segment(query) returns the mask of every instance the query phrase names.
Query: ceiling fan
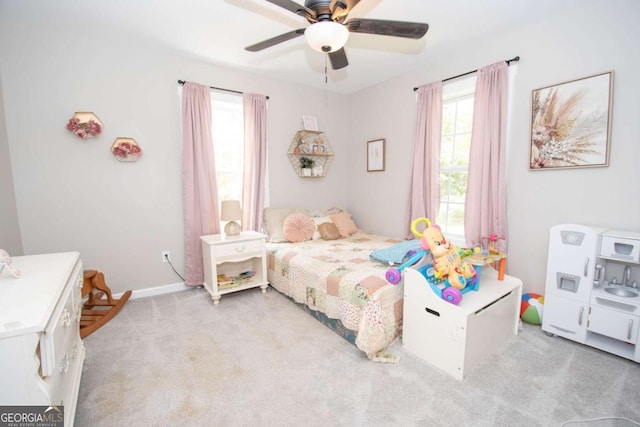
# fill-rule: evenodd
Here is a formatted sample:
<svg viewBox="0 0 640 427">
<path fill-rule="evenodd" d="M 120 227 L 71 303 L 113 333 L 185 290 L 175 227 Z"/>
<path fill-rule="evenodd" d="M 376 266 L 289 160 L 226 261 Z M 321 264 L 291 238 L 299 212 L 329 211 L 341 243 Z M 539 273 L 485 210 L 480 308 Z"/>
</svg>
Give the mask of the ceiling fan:
<svg viewBox="0 0 640 427">
<path fill-rule="evenodd" d="M 348 61 L 344 48 L 350 32 L 391 36 L 418 39 L 425 35 L 429 27 L 427 23 L 421 23 L 385 20 L 356 18 L 345 21 L 348 14 L 361 0 L 305 0 L 303 6 L 291 0 L 265 0 L 305 18 L 311 25 L 305 28 L 294 30 L 246 47 L 245 50 L 253 52 L 259 51 L 300 36 L 304 34 L 307 43 L 316 51 L 328 53 L 332 68 L 336 70 L 348 66 Z"/>
</svg>

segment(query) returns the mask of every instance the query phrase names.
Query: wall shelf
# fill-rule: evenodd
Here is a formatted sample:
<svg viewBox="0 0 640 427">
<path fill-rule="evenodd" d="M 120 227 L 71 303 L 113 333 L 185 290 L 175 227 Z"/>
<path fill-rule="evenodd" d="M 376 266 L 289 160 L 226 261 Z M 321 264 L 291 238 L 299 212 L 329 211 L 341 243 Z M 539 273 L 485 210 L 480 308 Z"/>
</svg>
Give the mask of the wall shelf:
<svg viewBox="0 0 640 427">
<path fill-rule="evenodd" d="M 295 134 L 288 150 L 287 155 L 294 170 L 298 176 L 306 178 L 319 178 L 325 176 L 328 172 L 334 157 L 334 153 L 331 145 L 328 140 L 325 133 L 321 131 L 301 130 Z M 300 158 L 306 157 L 314 161 L 314 167 L 309 171 L 302 169 Z"/>
</svg>

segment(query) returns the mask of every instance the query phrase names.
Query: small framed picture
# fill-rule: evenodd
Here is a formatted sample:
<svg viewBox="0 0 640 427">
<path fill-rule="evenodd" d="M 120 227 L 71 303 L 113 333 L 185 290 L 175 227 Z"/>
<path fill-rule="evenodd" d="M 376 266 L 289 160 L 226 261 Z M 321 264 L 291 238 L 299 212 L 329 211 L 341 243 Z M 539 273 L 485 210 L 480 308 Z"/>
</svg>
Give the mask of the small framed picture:
<svg viewBox="0 0 640 427">
<path fill-rule="evenodd" d="M 318 131 L 318 126 L 316 117 L 312 116 L 303 116 L 303 126 L 305 130 Z"/>
<path fill-rule="evenodd" d="M 367 141 L 367 172 L 384 171 L 385 169 L 385 139 L 378 139 L 378 140 Z"/>
</svg>

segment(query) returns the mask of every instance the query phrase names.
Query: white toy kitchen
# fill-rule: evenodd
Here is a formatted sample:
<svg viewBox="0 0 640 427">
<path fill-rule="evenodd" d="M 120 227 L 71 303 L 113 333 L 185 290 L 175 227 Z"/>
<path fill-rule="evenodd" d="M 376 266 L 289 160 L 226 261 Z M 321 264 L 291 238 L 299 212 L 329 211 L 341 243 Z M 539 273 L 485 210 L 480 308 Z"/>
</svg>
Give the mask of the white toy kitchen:
<svg viewBox="0 0 640 427">
<path fill-rule="evenodd" d="M 640 363 L 639 327 L 640 322 L 640 233 L 612 230 L 573 224 L 562 224 L 551 227 L 550 234 L 542 328 L 546 333 L 560 336 Z"/>
</svg>

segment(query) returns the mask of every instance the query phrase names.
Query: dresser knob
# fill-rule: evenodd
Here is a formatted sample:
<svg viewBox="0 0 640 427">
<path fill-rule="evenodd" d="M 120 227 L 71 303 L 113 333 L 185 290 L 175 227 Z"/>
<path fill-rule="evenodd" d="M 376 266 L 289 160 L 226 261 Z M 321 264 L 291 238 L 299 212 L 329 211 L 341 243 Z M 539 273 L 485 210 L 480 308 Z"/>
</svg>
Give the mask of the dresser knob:
<svg viewBox="0 0 640 427">
<path fill-rule="evenodd" d="M 245 248 L 244 244 L 243 246 L 236 246 L 235 248 L 236 252 L 240 253 L 243 252 L 244 252 Z"/>
<path fill-rule="evenodd" d="M 70 326 L 71 322 L 71 315 L 69 311 L 65 308 L 61 316 L 61 321 L 64 326 Z"/>
<path fill-rule="evenodd" d="M 66 354 L 63 357 L 63 359 L 60 367 L 60 371 L 61 373 L 65 373 L 68 371 L 69 365 L 69 356 L 70 355 Z"/>
</svg>

